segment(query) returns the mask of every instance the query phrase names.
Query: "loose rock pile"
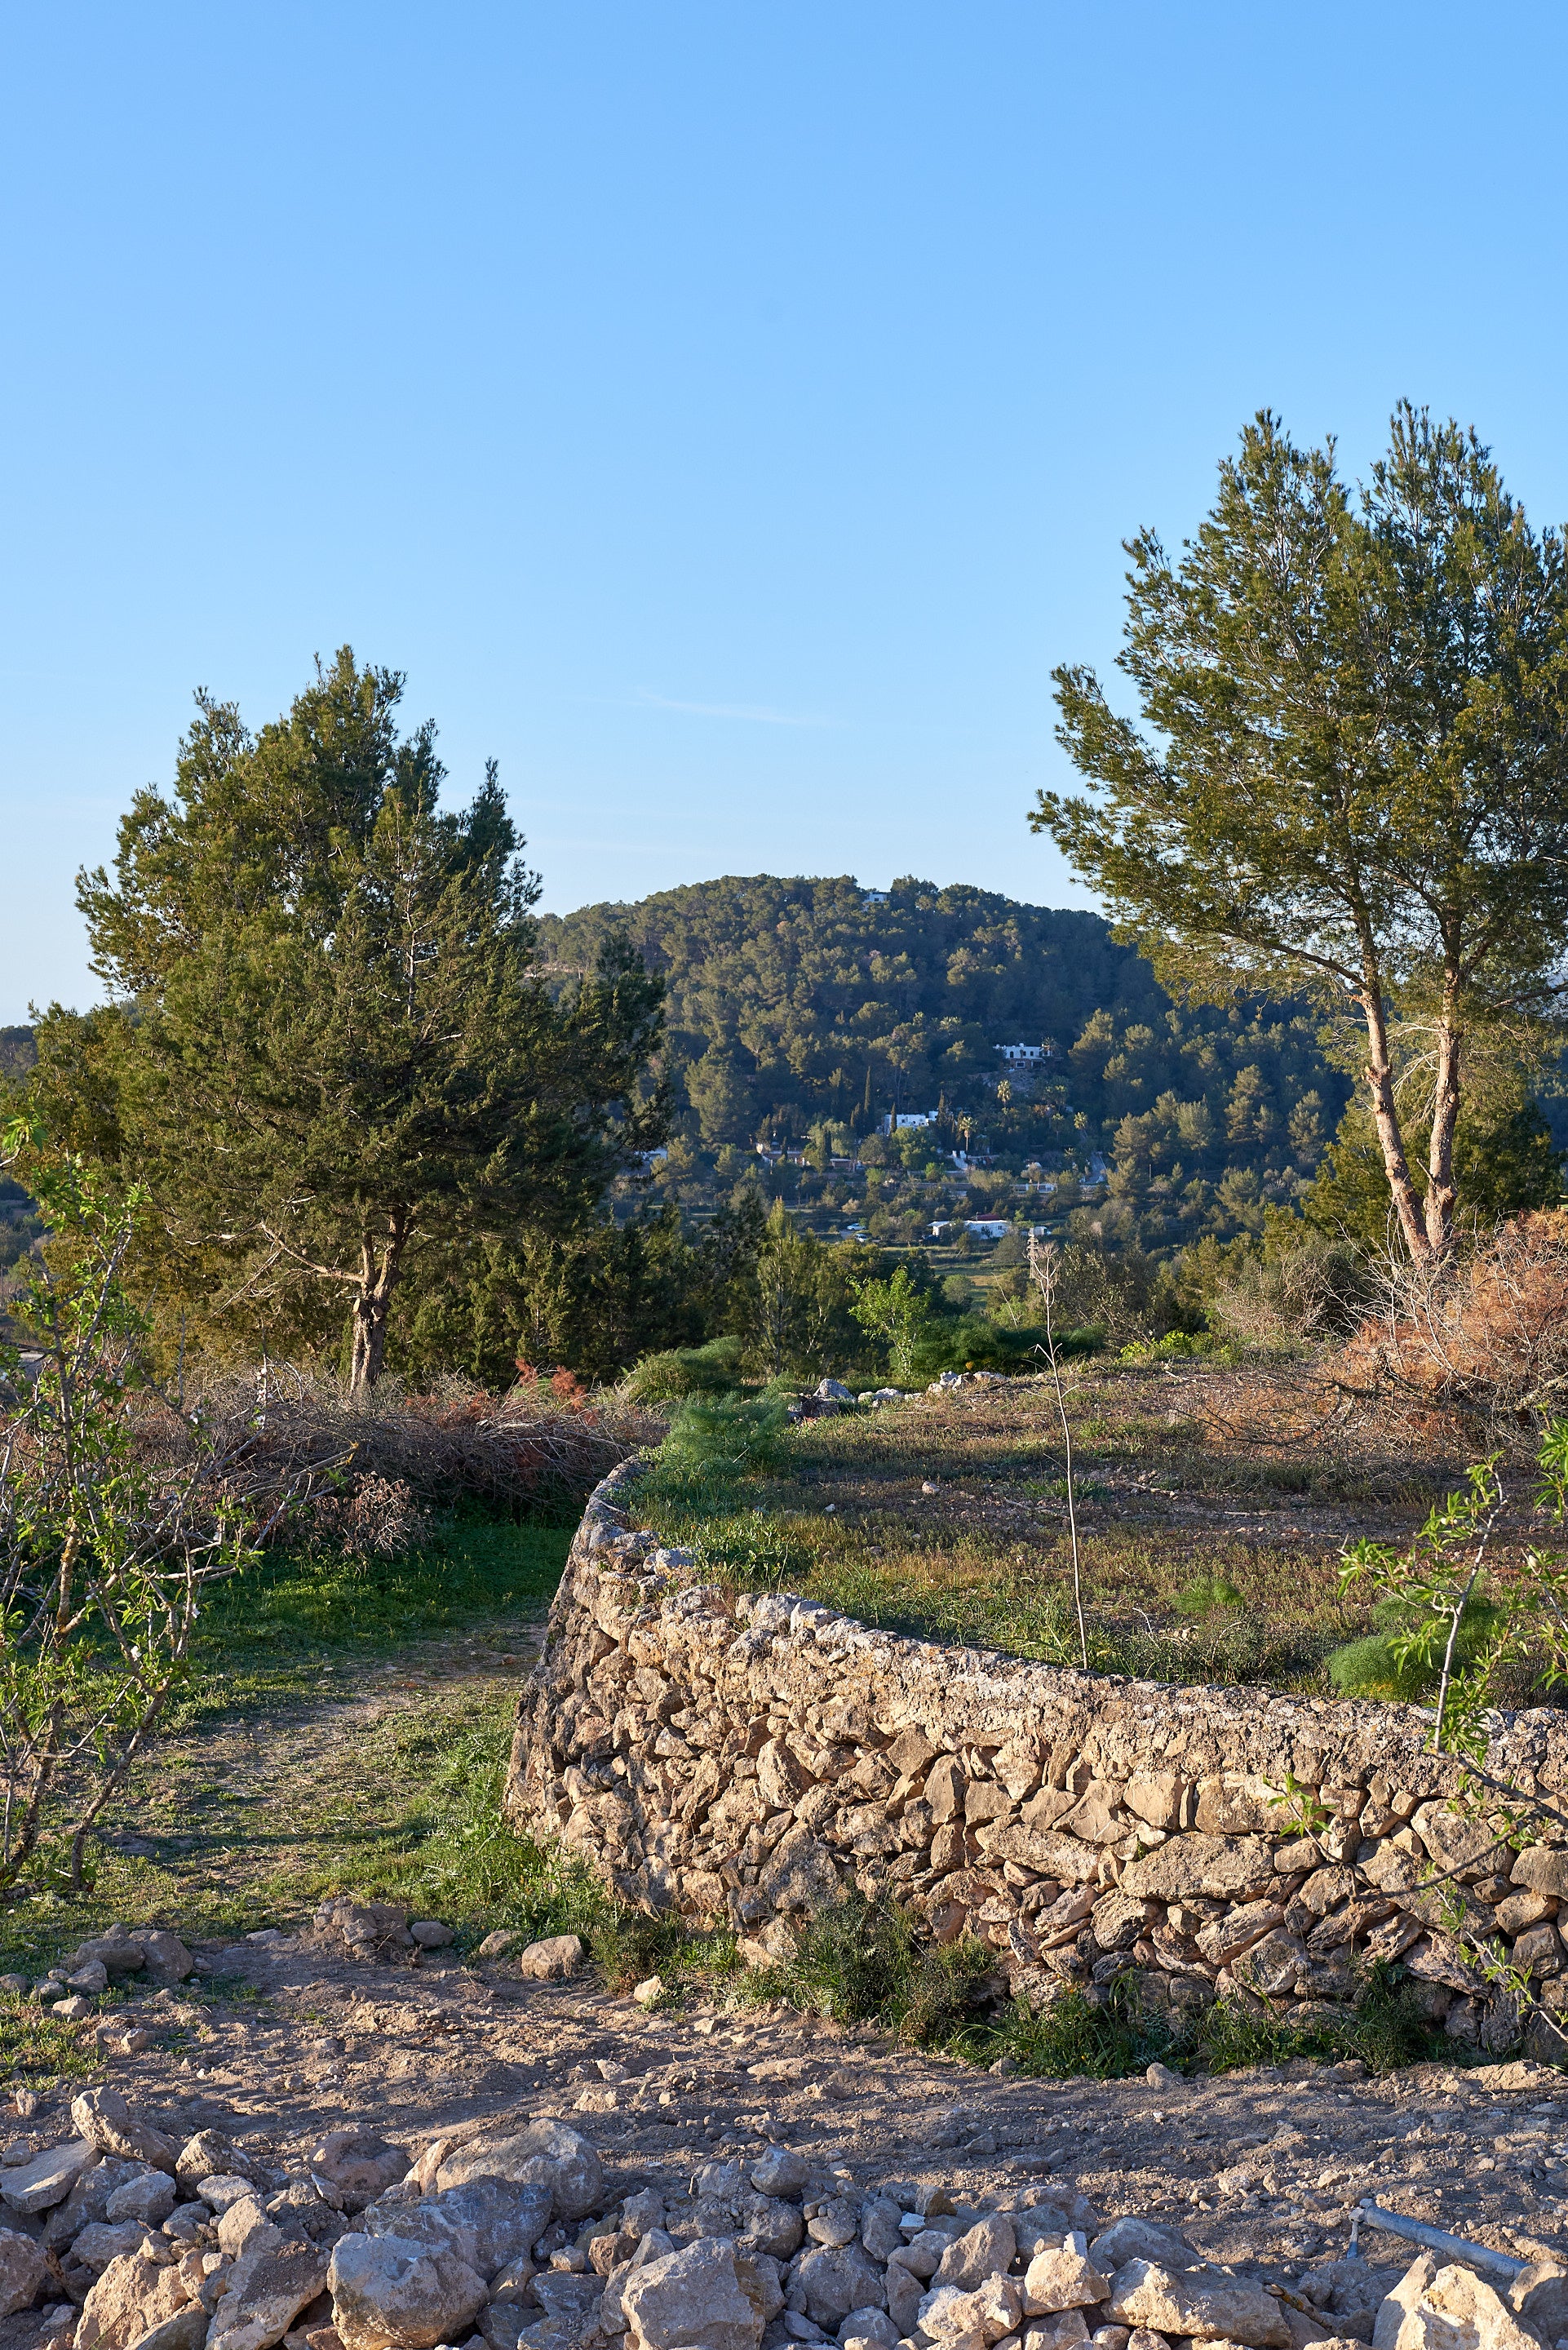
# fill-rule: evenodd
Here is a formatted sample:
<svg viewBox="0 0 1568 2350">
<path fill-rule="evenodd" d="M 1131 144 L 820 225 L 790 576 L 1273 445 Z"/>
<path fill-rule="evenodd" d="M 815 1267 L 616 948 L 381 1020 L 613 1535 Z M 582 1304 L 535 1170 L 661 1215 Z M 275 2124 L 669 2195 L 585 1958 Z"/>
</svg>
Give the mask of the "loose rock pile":
<svg viewBox="0 0 1568 2350">
<path fill-rule="evenodd" d="M 625 1900 L 735 1925 L 753 1963 L 788 1955 L 799 1920 L 852 1887 L 890 1891 L 922 1914 L 939 1942 L 969 1930 L 996 1950 L 999 1983 L 1040 2007 L 1072 1985 L 1096 1998 L 1112 1976 L 1135 1972 L 1147 2006 L 1177 2019 L 1224 1995 L 1303 2022 L 1345 2010 L 1358 1965 L 1400 1960 L 1427 2014 L 1458 2043 L 1496 2053 L 1518 2043 L 1546 2062 L 1568 2056 L 1568 1954 L 1556 1921 L 1568 1895 L 1568 1839 L 1550 1820 L 1523 1846 L 1514 1821 L 1460 1815 L 1459 1769 L 1428 1751 L 1429 1725 L 1414 1709 L 1106 1679 L 898 1638 L 784 1594 L 737 1595 L 697 1582 L 693 1559 L 628 1523 L 635 1461 L 605 1482 L 589 1503 L 557 1596 L 545 1649 L 520 1706 L 506 1803 L 514 1820 L 581 1852 Z M 1568 1808 L 1568 1718 L 1544 1710 L 1507 1718 L 1488 1758 L 1494 1779 Z M 1447 1927 L 1456 1891 L 1469 1915 L 1466 1937 L 1497 1961 L 1479 1965 Z"/>
<path fill-rule="evenodd" d="M 9 2223 L 0 2230 L 0 2341 L 67 2350 L 1067 2350 L 1308 2349 L 1552 2350 L 1568 2328 L 1568 2266 L 1538 2261 L 1501 2293 L 1470 2270 L 1424 2255 L 1402 2274 L 1356 2257 L 1332 2261 L 1283 2286 L 1254 2268 L 1207 2260 L 1175 2229 L 1129 2215 L 1103 2225 L 1081 2195 L 1031 2188 L 1014 2202 L 971 2209 L 940 2188 L 890 2180 L 866 2189 L 784 2145 L 698 2168 L 684 2191 L 642 2181 L 611 2189 L 595 2146 L 559 2119 L 492 2116 L 409 2150 L 351 2126 L 327 2132 L 291 2168 L 265 2164 L 214 2128 L 177 2144 L 111 2088 L 95 2088 L 72 2103 L 73 2138 L 0 2168 Z"/>
</svg>

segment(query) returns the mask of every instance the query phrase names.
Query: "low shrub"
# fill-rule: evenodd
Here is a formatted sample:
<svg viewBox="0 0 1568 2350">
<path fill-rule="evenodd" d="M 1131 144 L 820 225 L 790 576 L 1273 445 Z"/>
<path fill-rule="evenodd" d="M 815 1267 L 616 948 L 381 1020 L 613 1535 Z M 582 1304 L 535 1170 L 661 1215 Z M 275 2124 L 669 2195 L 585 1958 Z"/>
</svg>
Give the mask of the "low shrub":
<svg viewBox="0 0 1568 2350">
<path fill-rule="evenodd" d="M 1285 1233 L 1275 1220 L 1261 1250 L 1245 1239 L 1222 1252 L 1220 1270 L 1205 1300 L 1210 1327 L 1222 1338 L 1264 1347 L 1288 1347 L 1353 1331 L 1373 1301 L 1376 1285 L 1376 1271 L 1366 1255 L 1345 1241 L 1327 1238 L 1298 1224 Z"/>
<path fill-rule="evenodd" d="M 569 1513 L 628 1454 L 663 1432 L 661 1426 L 622 1402 L 566 1397 L 535 1378 L 501 1398 L 456 1380 L 443 1381 L 430 1394 L 410 1397 L 389 1379 L 367 1395 L 348 1395 L 334 1382 L 291 1366 L 269 1363 L 263 1374 L 228 1377 L 207 1387 L 186 1412 L 151 1396 L 139 1398 L 133 1436 L 138 1459 L 151 1468 L 182 1469 L 202 1453 L 215 1451 L 233 1462 L 228 1487 L 234 1499 L 265 1513 L 272 1496 L 306 1492 L 352 1507 L 362 1491 L 401 1487 L 422 1510 L 472 1500 L 520 1515 Z M 282 1531 L 311 1532 L 309 1512 L 284 1520 Z M 369 1520 L 386 1512 L 372 1502 L 360 1514 Z"/>
<path fill-rule="evenodd" d="M 1234 1583 L 1220 1575 L 1202 1575 L 1190 1581 L 1177 1596 L 1175 1605 L 1179 1612 L 1189 1617 L 1202 1619 L 1220 1612 L 1238 1609 L 1245 1606 L 1244 1595 Z"/>
<path fill-rule="evenodd" d="M 1532 1211 L 1502 1225 L 1468 1256 L 1428 1265 L 1397 1264 L 1386 1271 L 1379 1310 L 1366 1319 L 1331 1367 L 1342 1390 L 1393 1407 L 1408 1422 L 1429 1428 L 1435 1416 L 1466 1430 L 1477 1444 L 1517 1461 L 1532 1458 L 1547 1428 L 1568 1410 L 1568 1211 Z"/>
<path fill-rule="evenodd" d="M 1375 1631 L 1333 1650 L 1326 1660 L 1331 1681 L 1340 1694 L 1418 1703 L 1436 1688 L 1441 1671 L 1442 1646 L 1422 1652 L 1406 1648 L 1399 1637 L 1416 1627 L 1417 1613 L 1409 1604 L 1393 1596 L 1380 1601 L 1374 1610 Z M 1474 1666 L 1507 1621 L 1505 1610 L 1480 1593 L 1469 1596 L 1454 1645 L 1454 1670 L 1463 1672 Z"/>
<path fill-rule="evenodd" d="M 1021 2001 L 997 2004 L 996 1953 L 969 1934 L 942 1948 L 923 1939 L 919 1920 L 884 1892 L 873 1898 L 857 1890 L 811 1918 L 791 1959 L 742 1978 L 747 1998 L 777 1999 L 839 2023 L 872 2023 L 913 2045 L 938 2047 L 980 2065 L 1008 2058 L 1020 2072 L 1041 2078 L 1127 2078 L 1158 2059 L 1185 2073 L 1217 2073 L 1305 2057 L 1329 2061 L 1358 2058 L 1377 2074 L 1430 2057 L 1444 2044 L 1441 2031 L 1423 2020 L 1400 1969 L 1378 1962 L 1366 1972 L 1354 2007 L 1293 2022 L 1259 2004 L 1223 1999 L 1191 2015 L 1168 2018 L 1145 2004 L 1137 1974 L 1129 1969 L 1105 1985 L 1067 1988 L 1039 2012 Z"/>
<path fill-rule="evenodd" d="M 735 1336 L 721 1336 L 700 1347 L 668 1350 L 643 1357 L 620 1383 L 619 1395 L 626 1402 L 644 1404 L 680 1400 L 694 1395 L 722 1393 L 741 1388 L 743 1340 Z"/>
<path fill-rule="evenodd" d="M 771 1394 L 748 1400 L 735 1396 L 690 1397 L 678 1410 L 661 1451 L 683 1466 L 740 1475 L 757 1474 L 776 1463 L 783 1451 L 789 1425 L 786 1404 L 781 1395 Z"/>
<path fill-rule="evenodd" d="M 972 2020 L 982 1985 L 992 1982 L 992 1952 L 969 1936 L 940 1949 L 921 1938 L 916 1918 L 884 1893 L 873 1898 L 856 1889 L 810 1918 L 790 1960 L 753 1975 L 747 1986 L 754 1997 L 783 1999 L 797 2008 L 839 2023 L 873 2022 L 915 2045 L 949 2045 L 964 2024 Z"/>
<path fill-rule="evenodd" d="M 1044 1368 L 1045 1336 L 1043 1326 L 1024 1326 L 1012 1329 L 976 1314 L 933 1326 L 912 1352 L 912 1374 L 917 1380 L 929 1381 L 945 1370 L 984 1369 L 1016 1375 L 1031 1373 Z M 1059 1356 L 1081 1356 L 1095 1353 L 1103 1342 L 1103 1331 L 1096 1326 L 1056 1330 L 1056 1344 Z"/>
</svg>

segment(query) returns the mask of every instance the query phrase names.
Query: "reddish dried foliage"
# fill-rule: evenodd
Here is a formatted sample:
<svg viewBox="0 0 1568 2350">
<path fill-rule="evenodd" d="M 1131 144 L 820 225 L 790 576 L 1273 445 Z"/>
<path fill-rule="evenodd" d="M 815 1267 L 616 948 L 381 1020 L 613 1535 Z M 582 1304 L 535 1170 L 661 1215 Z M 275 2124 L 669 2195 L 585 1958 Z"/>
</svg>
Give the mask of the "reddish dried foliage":
<svg viewBox="0 0 1568 2350">
<path fill-rule="evenodd" d="M 1367 1319 L 1328 1367 L 1345 1395 L 1399 1417 L 1411 1430 L 1525 1459 L 1534 1457 L 1544 1427 L 1568 1411 L 1568 1212 L 1551 1211 L 1528 1213 L 1501 1226 L 1468 1257 L 1438 1268 L 1406 1267 L 1390 1275 L 1382 1311 Z"/>
</svg>

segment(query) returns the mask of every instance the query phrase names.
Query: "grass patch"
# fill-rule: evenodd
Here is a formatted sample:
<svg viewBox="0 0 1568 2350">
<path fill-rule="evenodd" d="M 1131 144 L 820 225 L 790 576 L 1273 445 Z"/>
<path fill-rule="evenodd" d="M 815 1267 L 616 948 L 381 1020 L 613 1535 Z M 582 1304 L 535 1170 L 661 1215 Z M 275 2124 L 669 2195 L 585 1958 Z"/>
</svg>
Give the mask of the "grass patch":
<svg viewBox="0 0 1568 2350">
<path fill-rule="evenodd" d="M 1175 2023 L 1145 2005 L 1137 1974 L 1131 1969 L 1101 1988 L 1068 1990 L 1040 2013 L 1022 2002 L 993 2006 L 995 1952 L 969 1935 L 942 1949 L 921 1939 L 914 1916 L 885 1894 L 873 1899 L 855 1891 L 809 1922 L 790 1961 L 742 1978 L 743 1997 L 777 1999 L 844 2024 L 872 2023 L 911 2045 L 944 2051 L 982 2066 L 1007 2058 L 1020 2074 L 1050 2078 L 1125 2078 L 1158 2060 L 1185 2074 L 1214 2074 L 1304 2058 L 1328 2063 L 1357 2058 L 1376 2074 L 1454 2051 L 1439 2031 L 1421 2022 L 1399 1968 L 1376 1963 L 1364 1980 L 1354 2009 L 1298 2025 L 1263 2009 L 1225 2000 Z"/>
<path fill-rule="evenodd" d="M 51 2086 L 58 2081 L 84 2076 L 100 2062 L 95 2043 L 84 2041 L 78 2031 L 54 2020 L 49 2011 L 22 1995 L 0 1992 L 0 2078 L 17 2085 Z"/>
<path fill-rule="evenodd" d="M 472 1662 L 515 1655 L 523 1619 L 540 1615 L 555 1589 L 570 1543 L 570 1528 L 499 1519 L 471 1508 L 441 1523 L 415 1553 L 361 1565 L 334 1557 L 277 1555 L 216 1590 L 204 1608 L 190 1679 L 168 1714 L 163 1733 L 105 1820 L 83 1894 L 45 1881 L 23 1887 L 0 1908 L 0 1970 L 35 1973 L 111 1919 L 163 1924 L 195 1939 L 234 1938 L 267 1925 L 293 1926 L 327 1892 L 356 1891 L 483 1927 L 579 1912 L 597 1897 L 504 1830 L 498 1802 L 514 1694 L 511 1686 L 421 1683 L 421 1641 L 438 1645 L 466 1634 Z M 338 1721 L 342 1701 L 365 1696 L 367 1681 L 397 1700 L 374 1722 Z"/>
<path fill-rule="evenodd" d="M 500 1520 L 471 1509 L 441 1521 L 418 1549 L 394 1558 L 356 1562 L 335 1555 L 278 1554 L 232 1582 L 217 1586 L 203 1612 L 191 1679 L 169 1726 L 176 1731 L 213 1711 L 314 1687 L 322 1668 L 379 1658 L 487 1619 L 534 1613 L 548 1605 L 565 1565 L 571 1527 Z"/>
<path fill-rule="evenodd" d="M 1347 1534 L 1398 1539 L 1423 1513 L 1449 1464 L 1384 1455 L 1353 1431 L 1323 1440 L 1321 1402 L 1309 1387 L 1263 1393 L 1256 1370 L 1217 1363 L 1123 1366 L 1099 1361 L 1072 1366 L 1068 1392 L 1091 1663 L 1097 1670 L 1178 1683 L 1222 1681 L 1329 1693 L 1328 1656 L 1375 1629 L 1366 1602 L 1342 1593 L 1336 1566 Z M 742 1589 L 790 1589 L 891 1631 L 1064 1664 L 1077 1662 L 1061 1438 L 1050 1390 L 1027 1378 L 801 1424 L 770 1464 L 763 1446 L 749 1462 L 727 1438 L 662 1448 L 638 1489 L 638 1513 L 666 1540 L 694 1550 L 703 1574 Z"/>
<path fill-rule="evenodd" d="M 752 1999 L 782 1999 L 799 2009 L 841 2023 L 873 2022 L 916 2046 L 948 2046 L 974 2013 L 981 1984 L 991 1973 L 994 1954 L 968 1936 L 942 1949 L 919 1939 L 912 1915 L 885 1895 L 871 1899 L 857 1890 L 810 1919 L 791 1959 L 775 1968 L 757 1970 L 745 1978 L 745 1994 Z"/>
</svg>

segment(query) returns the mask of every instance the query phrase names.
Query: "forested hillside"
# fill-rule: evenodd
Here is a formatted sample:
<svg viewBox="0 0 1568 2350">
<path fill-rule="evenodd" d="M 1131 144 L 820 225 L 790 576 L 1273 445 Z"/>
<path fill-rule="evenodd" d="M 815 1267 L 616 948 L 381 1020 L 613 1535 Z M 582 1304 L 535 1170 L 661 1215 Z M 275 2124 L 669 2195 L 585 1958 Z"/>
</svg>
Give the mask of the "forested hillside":
<svg viewBox="0 0 1568 2350">
<path fill-rule="evenodd" d="M 700 1152 L 830 1129 L 864 1139 L 889 1111 L 942 1109 L 1001 1158 L 1051 1150 L 1112 1157 L 1130 1180 L 1230 1186 L 1242 1199 L 1288 1196 L 1314 1169 L 1346 1101 L 1347 1081 L 1320 1054 L 1314 1018 L 1304 1006 L 1176 1007 L 1139 955 L 1116 944 L 1098 915 L 1030 906 L 975 889 L 900 879 L 881 902 L 852 879 L 729 878 L 656 894 L 634 905 L 600 904 L 541 921 L 541 951 L 562 972 L 590 966 L 606 935 L 621 929 L 668 983 L 669 1054 L 680 1126 Z M 995 1049 L 1012 1043 L 1049 1045 L 1052 1055 L 1032 1089 Z"/>
</svg>

